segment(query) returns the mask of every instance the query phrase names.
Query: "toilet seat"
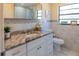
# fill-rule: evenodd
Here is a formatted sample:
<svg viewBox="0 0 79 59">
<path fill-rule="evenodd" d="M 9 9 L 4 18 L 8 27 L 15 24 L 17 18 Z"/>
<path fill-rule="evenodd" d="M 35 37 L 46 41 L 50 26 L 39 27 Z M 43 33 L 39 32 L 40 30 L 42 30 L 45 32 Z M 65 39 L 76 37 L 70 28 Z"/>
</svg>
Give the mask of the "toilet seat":
<svg viewBox="0 0 79 59">
<path fill-rule="evenodd" d="M 64 44 L 64 40 L 57 38 L 53 38 L 53 42 L 57 44 L 61 44 L 60 45 Z"/>
</svg>

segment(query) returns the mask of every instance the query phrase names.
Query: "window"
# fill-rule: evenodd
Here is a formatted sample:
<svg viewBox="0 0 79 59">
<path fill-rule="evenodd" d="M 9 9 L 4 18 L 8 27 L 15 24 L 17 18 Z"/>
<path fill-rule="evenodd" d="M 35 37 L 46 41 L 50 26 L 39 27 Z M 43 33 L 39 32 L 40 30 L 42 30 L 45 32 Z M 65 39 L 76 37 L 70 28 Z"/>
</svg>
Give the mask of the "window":
<svg viewBox="0 0 79 59">
<path fill-rule="evenodd" d="M 60 6 L 59 11 L 59 15 L 60 23 L 63 24 L 72 24 L 70 23 L 74 21 L 78 23 L 76 24 L 79 24 L 79 3 L 75 3 L 77 4 L 73 4 L 62 6 Z"/>
<path fill-rule="evenodd" d="M 42 19 L 42 10 L 38 10 L 37 13 L 37 19 Z"/>
</svg>

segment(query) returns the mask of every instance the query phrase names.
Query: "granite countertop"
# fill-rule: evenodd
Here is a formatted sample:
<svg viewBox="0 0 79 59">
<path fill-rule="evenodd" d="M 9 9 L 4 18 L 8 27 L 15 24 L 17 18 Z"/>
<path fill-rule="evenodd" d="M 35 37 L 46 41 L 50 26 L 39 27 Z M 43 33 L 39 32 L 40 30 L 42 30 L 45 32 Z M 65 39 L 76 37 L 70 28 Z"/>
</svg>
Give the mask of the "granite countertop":
<svg viewBox="0 0 79 59">
<path fill-rule="evenodd" d="M 23 33 L 12 35 L 10 39 L 5 40 L 5 49 L 7 50 L 15 47 L 19 45 L 25 44 L 26 43 L 31 42 L 31 41 L 41 37 L 49 34 L 53 32 L 51 31 L 38 31 L 40 32 L 30 34 L 24 33 Z"/>
</svg>

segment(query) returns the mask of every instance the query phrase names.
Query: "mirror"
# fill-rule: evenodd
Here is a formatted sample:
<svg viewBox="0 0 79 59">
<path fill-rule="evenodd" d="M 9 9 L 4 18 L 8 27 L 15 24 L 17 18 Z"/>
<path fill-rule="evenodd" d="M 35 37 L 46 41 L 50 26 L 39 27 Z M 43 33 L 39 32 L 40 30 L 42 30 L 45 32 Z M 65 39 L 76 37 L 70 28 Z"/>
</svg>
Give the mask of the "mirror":
<svg viewBox="0 0 79 59">
<path fill-rule="evenodd" d="M 16 18 L 21 19 L 39 19 L 37 18 L 38 16 L 38 10 L 42 10 L 42 5 L 39 3 L 6 3 L 2 6 L 4 6 L 4 11 L 3 9 L 4 13 L 4 18 L 7 19 L 14 19 L 12 18 L 18 19 Z"/>
<path fill-rule="evenodd" d="M 15 6 L 14 9 L 14 18 L 18 18 L 29 19 L 36 19 L 36 13 L 37 15 L 36 10 L 36 8 L 35 8 L 37 4 L 38 3 L 15 3 L 14 6 Z"/>
</svg>

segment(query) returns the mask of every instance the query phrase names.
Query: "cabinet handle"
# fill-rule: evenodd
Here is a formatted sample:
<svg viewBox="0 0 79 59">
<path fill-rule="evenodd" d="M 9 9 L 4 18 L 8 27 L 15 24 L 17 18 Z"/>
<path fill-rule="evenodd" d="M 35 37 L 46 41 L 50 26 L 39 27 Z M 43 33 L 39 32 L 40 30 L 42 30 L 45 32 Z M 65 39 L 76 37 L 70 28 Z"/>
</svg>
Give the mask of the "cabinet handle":
<svg viewBox="0 0 79 59">
<path fill-rule="evenodd" d="M 38 50 L 42 47 L 41 46 L 37 48 Z"/>
<path fill-rule="evenodd" d="M 36 49 L 39 50 L 39 48 Z"/>
<path fill-rule="evenodd" d="M 38 47 L 41 48 L 41 47 L 42 46 Z"/>
</svg>

